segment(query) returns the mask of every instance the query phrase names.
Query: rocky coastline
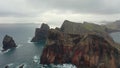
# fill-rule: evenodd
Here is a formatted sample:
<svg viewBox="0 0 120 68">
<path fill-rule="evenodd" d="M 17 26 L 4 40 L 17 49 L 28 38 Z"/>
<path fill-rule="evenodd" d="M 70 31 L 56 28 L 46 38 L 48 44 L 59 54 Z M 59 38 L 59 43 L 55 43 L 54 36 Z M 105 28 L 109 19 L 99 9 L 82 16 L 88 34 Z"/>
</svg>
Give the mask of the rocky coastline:
<svg viewBox="0 0 120 68">
<path fill-rule="evenodd" d="M 46 44 L 43 50 L 42 54 L 40 58 L 40 64 L 60 64 L 69 63 L 73 64 L 77 66 L 77 68 L 110 68 L 118 68 L 119 66 L 119 53 L 118 49 L 113 46 L 116 46 L 115 42 L 113 40 L 103 28 L 101 30 L 101 26 L 97 27 L 92 25 L 91 30 L 90 27 L 87 31 L 85 28 L 86 26 L 83 27 L 83 24 L 82 26 L 82 30 L 80 26 L 76 27 L 76 26 L 73 22 L 71 26 L 68 22 L 70 21 L 67 21 L 67 25 L 65 25 L 66 20 L 61 27 L 62 28 L 56 29 L 49 29 L 48 32 L 46 40 Z M 70 26 L 71 28 L 71 29 L 69 28 Z M 97 29 L 98 29 L 100 30 L 96 30 Z"/>
<path fill-rule="evenodd" d="M 113 47 L 114 45 L 110 43 L 102 36 L 100 36 L 96 34 L 87 34 L 83 35 L 75 34 L 65 34 L 60 32 L 56 30 L 49 30 L 49 33 L 46 46 L 45 47 L 41 56 L 41 60 L 40 58 L 41 64 L 52 64 L 50 63 L 56 64 L 71 63 L 75 65 L 79 68 L 83 67 L 88 68 L 96 68 L 100 67 L 105 68 L 117 68 L 119 60 L 117 59 L 119 59 L 118 54 L 119 54 L 117 49 L 114 47 Z"/>
</svg>

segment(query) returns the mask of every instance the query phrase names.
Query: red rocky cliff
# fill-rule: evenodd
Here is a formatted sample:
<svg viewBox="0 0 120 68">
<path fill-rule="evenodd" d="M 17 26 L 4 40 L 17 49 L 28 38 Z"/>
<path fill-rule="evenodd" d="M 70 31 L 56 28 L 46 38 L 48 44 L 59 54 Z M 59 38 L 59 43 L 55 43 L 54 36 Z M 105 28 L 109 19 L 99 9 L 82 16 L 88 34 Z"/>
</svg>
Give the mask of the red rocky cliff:
<svg viewBox="0 0 120 68">
<path fill-rule="evenodd" d="M 48 35 L 47 42 L 40 59 L 40 63 L 43 64 L 49 64 L 53 63 L 56 64 L 71 63 L 77 66 L 77 68 L 82 68 L 80 67 L 89 68 L 118 68 L 119 57 L 118 56 L 119 54 L 117 49 L 113 47 L 113 44 L 109 43 L 110 42 L 103 37 L 99 35 L 95 34 L 86 34 L 82 35 L 78 34 L 65 34 L 57 30 L 52 29 L 48 31 Z"/>
</svg>

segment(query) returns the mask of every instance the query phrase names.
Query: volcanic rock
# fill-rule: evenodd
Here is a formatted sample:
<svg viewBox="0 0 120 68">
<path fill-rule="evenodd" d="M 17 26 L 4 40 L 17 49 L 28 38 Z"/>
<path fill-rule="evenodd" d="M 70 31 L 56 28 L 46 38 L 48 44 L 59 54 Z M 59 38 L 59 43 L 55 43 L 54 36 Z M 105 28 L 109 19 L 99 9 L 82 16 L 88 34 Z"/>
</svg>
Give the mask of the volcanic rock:
<svg viewBox="0 0 120 68">
<path fill-rule="evenodd" d="M 35 35 L 31 41 L 32 42 L 38 42 L 42 40 L 46 40 L 49 28 L 49 26 L 48 25 L 43 23 L 41 26 L 41 28 L 36 28 Z"/>
<path fill-rule="evenodd" d="M 11 36 L 6 35 L 4 38 L 2 44 L 3 42 L 3 49 L 6 50 L 12 48 L 17 47 L 17 46 L 15 42 Z"/>
<path fill-rule="evenodd" d="M 112 40 L 107 39 L 106 41 L 106 38 L 100 35 L 95 33 L 90 33 L 89 35 L 89 33 L 81 35 L 82 34 L 67 34 L 63 32 L 53 29 L 52 29 L 48 31 L 48 36 L 46 46 L 44 47 L 43 52 L 40 59 L 40 63 L 43 64 L 60 64 L 69 63 L 73 64 L 77 66 L 77 68 L 116 68 L 118 67 L 119 59 L 119 54 L 118 50 L 114 47 L 113 48 L 113 44 L 109 43 Z"/>
</svg>

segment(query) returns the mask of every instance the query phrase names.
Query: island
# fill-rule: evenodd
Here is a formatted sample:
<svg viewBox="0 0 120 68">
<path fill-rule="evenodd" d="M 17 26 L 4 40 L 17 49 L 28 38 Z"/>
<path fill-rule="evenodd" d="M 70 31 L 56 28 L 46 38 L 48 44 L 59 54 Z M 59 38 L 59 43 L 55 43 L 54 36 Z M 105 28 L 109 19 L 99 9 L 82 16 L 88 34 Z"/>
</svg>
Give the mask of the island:
<svg viewBox="0 0 120 68">
<path fill-rule="evenodd" d="M 3 50 L 1 51 L 5 51 L 12 48 L 17 47 L 16 43 L 15 42 L 11 36 L 7 35 L 5 35 L 5 36 L 2 43 L 3 43 L 3 48 L 2 46 Z"/>
</svg>

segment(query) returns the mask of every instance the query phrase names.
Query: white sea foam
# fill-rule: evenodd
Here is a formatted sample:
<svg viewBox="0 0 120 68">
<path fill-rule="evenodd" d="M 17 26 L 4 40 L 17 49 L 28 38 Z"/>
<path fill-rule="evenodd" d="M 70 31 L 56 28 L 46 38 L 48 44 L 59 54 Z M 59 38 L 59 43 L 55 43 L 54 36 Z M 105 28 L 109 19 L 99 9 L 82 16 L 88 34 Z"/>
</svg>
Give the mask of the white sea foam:
<svg viewBox="0 0 120 68">
<path fill-rule="evenodd" d="M 32 37 L 29 37 L 27 43 L 33 43 L 31 41 Z"/>
<path fill-rule="evenodd" d="M 18 48 L 24 45 L 21 44 L 18 44 L 16 48 Z"/>
<path fill-rule="evenodd" d="M 70 64 L 64 64 L 62 65 L 57 65 L 54 67 L 61 68 L 78 68 L 74 65 Z"/>
<path fill-rule="evenodd" d="M 5 50 L 7 51 L 2 51 L 1 49 L 0 54 L 2 54 L 6 53 L 10 51 L 10 49 Z"/>
<path fill-rule="evenodd" d="M 44 68 L 51 66 L 49 67 L 56 68 L 77 68 L 75 65 L 71 64 L 64 64 L 60 65 L 62 64 L 57 65 L 51 64 L 48 66 L 49 65 L 42 65 L 39 67 Z"/>
<path fill-rule="evenodd" d="M 2 47 L 0 47 L 0 54 L 3 54 L 8 52 L 12 49 L 7 49 L 6 52 L 5 50 L 4 52 Z M 24 45 L 20 44 L 19 45 L 18 44 L 16 48 L 18 48 Z"/>
<path fill-rule="evenodd" d="M 39 56 L 35 55 L 33 58 L 33 62 L 36 63 L 38 63 L 40 59 L 39 60 Z"/>
<path fill-rule="evenodd" d="M 13 65 L 15 63 L 11 63 L 6 65 L 10 66 L 9 67 Z"/>
<path fill-rule="evenodd" d="M 1 46 L 0 48 L 0 54 L 2 54 L 2 50 L 3 50 Z"/>
</svg>

